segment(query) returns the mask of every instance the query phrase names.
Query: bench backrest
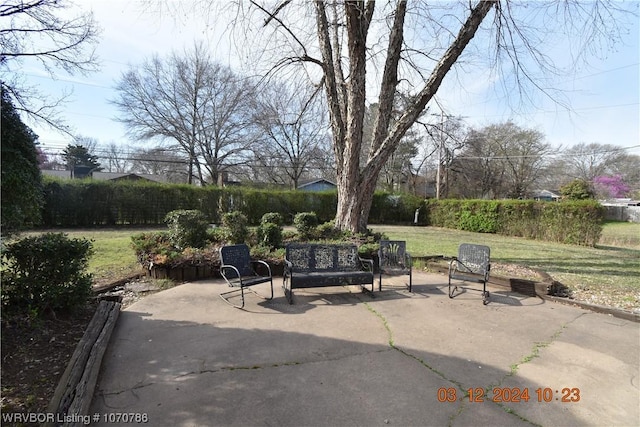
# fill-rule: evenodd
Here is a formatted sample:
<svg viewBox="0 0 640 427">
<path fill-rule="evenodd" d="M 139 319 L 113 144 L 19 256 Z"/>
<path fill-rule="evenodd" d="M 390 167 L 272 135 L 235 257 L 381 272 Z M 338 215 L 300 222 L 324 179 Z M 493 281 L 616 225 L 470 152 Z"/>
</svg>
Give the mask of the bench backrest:
<svg viewBox="0 0 640 427">
<path fill-rule="evenodd" d="M 357 246 L 353 245 L 310 244 L 298 243 L 291 243 L 286 246 L 286 252 L 285 256 L 287 260 L 292 263 L 294 270 L 303 272 L 318 271 L 356 271 L 361 270 Z"/>
<path fill-rule="evenodd" d="M 459 247 L 457 261 L 457 271 L 483 275 L 490 269 L 490 248 L 484 245 L 468 244 L 461 244 Z"/>
<path fill-rule="evenodd" d="M 232 265 L 238 269 L 241 276 L 250 276 L 255 274 L 251 266 L 251 262 L 249 247 L 245 244 L 238 244 L 236 245 L 231 245 L 220 248 L 220 254 L 221 264 L 226 265 Z"/>
</svg>

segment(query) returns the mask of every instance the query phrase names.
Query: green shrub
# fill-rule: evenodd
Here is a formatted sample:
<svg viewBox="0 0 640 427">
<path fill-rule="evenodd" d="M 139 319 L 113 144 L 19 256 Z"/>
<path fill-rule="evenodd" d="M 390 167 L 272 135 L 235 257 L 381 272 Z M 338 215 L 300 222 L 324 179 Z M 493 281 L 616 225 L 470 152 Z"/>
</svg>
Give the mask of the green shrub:
<svg viewBox="0 0 640 427">
<path fill-rule="evenodd" d="M 316 232 L 317 238 L 321 240 L 339 240 L 346 236 L 344 231 L 338 230 L 335 226 L 335 222 L 334 220 L 326 222 L 316 227 Z"/>
<path fill-rule="evenodd" d="M 428 225 L 479 232 L 488 232 L 563 243 L 593 246 L 597 243 L 601 232 L 604 215 L 603 208 L 594 200 L 551 202 L 540 202 L 532 200 L 430 200 L 426 205 Z"/>
<path fill-rule="evenodd" d="M 260 223 L 263 224 L 270 223 L 275 224 L 279 226 L 281 226 L 285 223 L 281 214 L 277 212 L 268 212 L 263 215 Z"/>
<path fill-rule="evenodd" d="M 165 264 L 179 258 L 180 252 L 172 243 L 168 232 L 148 232 L 135 234 L 131 238 L 132 242 L 131 245 L 136 255 L 137 260 L 143 267 L 147 268 L 154 264 Z"/>
<path fill-rule="evenodd" d="M 203 248 L 207 242 L 207 236 L 208 222 L 204 214 L 197 210 L 176 210 L 166 214 L 165 221 L 169 228 L 169 237 L 173 245 L 178 248 L 183 249 L 187 247 L 198 248 Z"/>
<path fill-rule="evenodd" d="M 275 223 L 269 222 L 261 223 L 258 229 L 258 236 L 259 244 L 267 247 L 274 248 L 280 247 L 282 244 L 282 227 Z"/>
<path fill-rule="evenodd" d="M 277 212 L 268 212 L 263 215 L 261 219 L 260 224 L 257 230 L 257 235 L 258 243 L 269 248 L 276 248 L 282 246 L 282 230 L 283 218 L 281 214 Z"/>
<path fill-rule="evenodd" d="M 499 224 L 498 211 L 499 203 L 495 201 L 464 201 L 461 206 L 461 211 L 458 216 L 457 228 L 466 231 L 488 233 L 497 233 Z"/>
<path fill-rule="evenodd" d="M 296 229 L 301 240 L 310 240 L 314 238 L 317 225 L 318 225 L 318 218 L 315 212 L 301 212 L 296 214 L 294 218 L 294 225 Z"/>
<path fill-rule="evenodd" d="M 234 211 L 223 214 L 222 219 L 222 223 L 228 234 L 229 241 L 233 244 L 237 244 L 244 243 L 248 235 L 249 231 L 247 225 L 248 221 L 246 216 L 241 211 Z"/>
<path fill-rule="evenodd" d="M 376 192 L 374 195 L 369 215 L 368 222 L 372 224 L 410 224 L 414 222 L 416 210 L 422 208 L 424 201 L 422 198 L 408 194 L 392 194 L 384 192 Z"/>
<path fill-rule="evenodd" d="M 582 200 L 593 199 L 595 195 L 592 185 L 588 182 L 584 180 L 580 179 L 576 179 L 566 184 L 560 188 L 560 192 L 563 197 L 570 200 Z"/>
<path fill-rule="evenodd" d="M 48 233 L 37 236 L 24 238 L 8 244 L 2 258 L 3 265 L 2 282 L 2 312 L 40 316 L 47 312 L 72 311 L 84 305 L 91 292 L 92 276 L 86 272 L 89 257 L 93 254 L 92 242 L 86 239 L 70 239 L 65 233 Z"/>
</svg>

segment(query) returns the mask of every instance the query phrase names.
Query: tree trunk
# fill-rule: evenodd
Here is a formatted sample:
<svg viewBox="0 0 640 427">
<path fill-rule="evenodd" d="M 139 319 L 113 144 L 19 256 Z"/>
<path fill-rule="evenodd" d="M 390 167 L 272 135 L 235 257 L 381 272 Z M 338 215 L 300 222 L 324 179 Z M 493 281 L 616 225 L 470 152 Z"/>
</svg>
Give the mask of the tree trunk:
<svg viewBox="0 0 640 427">
<path fill-rule="evenodd" d="M 354 232 L 366 232 L 369 214 L 378 177 L 382 168 L 398 146 L 401 139 L 416 120 L 437 91 L 445 76 L 460 56 L 487 14 L 496 3 L 492 0 L 486 0 L 478 3 L 471 11 L 456 38 L 435 67 L 424 87 L 391 128 L 388 120 L 397 82 L 397 69 L 402 46 L 404 18 L 406 3 L 399 1 L 390 39 L 380 93 L 379 107 L 368 163 L 360 170 L 360 159 L 365 104 L 366 70 L 365 66 L 366 52 L 366 38 L 374 6 L 374 2 L 345 2 L 347 43 L 350 73 L 347 82 L 347 105 L 340 105 L 337 89 L 341 80 L 341 70 L 332 65 L 333 53 L 329 35 L 326 14 L 320 1 L 315 2 L 318 16 L 318 31 L 325 72 L 325 87 L 330 107 L 334 145 L 336 150 L 338 202 L 335 223 L 338 229 Z M 345 116 L 347 121 L 339 120 Z"/>
</svg>

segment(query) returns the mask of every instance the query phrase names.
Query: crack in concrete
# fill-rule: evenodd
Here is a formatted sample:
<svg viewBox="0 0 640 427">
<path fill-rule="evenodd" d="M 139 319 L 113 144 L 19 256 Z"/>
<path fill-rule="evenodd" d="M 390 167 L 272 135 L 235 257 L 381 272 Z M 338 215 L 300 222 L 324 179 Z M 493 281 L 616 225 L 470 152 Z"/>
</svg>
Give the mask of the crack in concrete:
<svg viewBox="0 0 640 427">
<path fill-rule="evenodd" d="M 371 313 L 381 321 L 388 334 L 388 341 L 390 348 L 414 360 L 444 380 L 456 386 L 465 395 L 460 400 L 460 405 L 457 411 L 451 414 L 449 421 L 449 426 L 452 426 L 457 418 L 464 412 L 469 405 L 465 402 L 465 398 L 469 397 L 468 391 L 464 389 L 463 385 L 460 382 L 450 378 L 417 356 L 395 345 L 393 338 L 393 332 L 386 319 L 381 313 L 377 311 L 366 302 L 363 303 Z M 561 328 L 552 335 L 549 340 L 542 343 L 537 343 L 534 347 L 535 358 L 538 356 L 539 348 L 548 346 L 559 337 L 565 328 L 583 315 L 589 313 L 583 313 L 574 319 L 561 326 Z M 490 402 L 495 404 L 507 413 L 516 417 L 525 422 L 537 427 L 541 427 L 540 425 L 524 417 L 516 412 L 512 409 L 499 402 L 495 402 L 491 400 Z M 502 383 L 506 378 L 515 374 L 512 364 L 512 372 L 508 373 L 499 381 L 498 385 Z M 490 385 L 484 389 L 485 394 L 495 386 Z M 532 357 L 527 362 L 534 358 Z"/>
<path fill-rule="evenodd" d="M 575 322 L 583 316 L 590 314 L 591 313 L 581 313 L 571 320 L 565 323 L 545 341 L 539 342 L 535 342 L 530 353 L 522 358 L 520 362 L 511 365 L 509 373 L 505 374 L 503 378 L 498 381 L 497 384 L 491 384 L 484 389 L 486 395 L 493 389 L 502 385 L 506 379 L 516 375 L 519 367 L 539 357 L 540 357 L 540 350 L 548 347 L 554 343 L 571 324 Z M 512 408 L 506 405 L 512 402 L 497 402 L 492 400 L 493 403 L 501 408 L 506 412 L 515 416 L 516 416 L 522 420 L 537 426 L 538 425 L 519 414 Z"/>
<path fill-rule="evenodd" d="M 192 375 L 196 375 L 225 372 L 266 369 L 273 368 L 277 368 L 291 366 L 306 365 L 329 362 L 337 361 L 356 357 L 360 357 L 366 354 L 386 352 L 387 351 L 391 351 L 391 349 L 382 349 L 371 352 L 361 353 L 354 353 L 338 357 L 328 358 L 319 360 L 295 361 L 246 366 L 226 366 L 213 369 L 201 369 L 197 371 L 192 371 L 178 375 L 175 379 L 186 377 Z"/>
<path fill-rule="evenodd" d="M 103 396 L 116 396 L 126 392 L 133 391 L 139 389 L 145 388 L 157 384 L 154 382 L 150 382 L 148 383 L 140 383 L 132 387 L 127 388 L 122 390 L 114 391 L 109 391 L 109 392 L 102 390 L 100 390 L 100 394 Z"/>
<path fill-rule="evenodd" d="M 555 342 L 570 325 L 582 317 L 590 313 L 581 313 L 571 320 L 560 326 L 560 328 L 550 336 L 548 340 L 540 342 L 535 342 L 530 354 L 524 356 L 520 362 L 511 365 L 510 372 L 503 377 L 496 385 L 498 386 L 504 382 L 508 378 L 517 374 L 517 371 L 520 366 L 530 362 L 539 356 L 541 349 L 548 347 Z"/>
</svg>

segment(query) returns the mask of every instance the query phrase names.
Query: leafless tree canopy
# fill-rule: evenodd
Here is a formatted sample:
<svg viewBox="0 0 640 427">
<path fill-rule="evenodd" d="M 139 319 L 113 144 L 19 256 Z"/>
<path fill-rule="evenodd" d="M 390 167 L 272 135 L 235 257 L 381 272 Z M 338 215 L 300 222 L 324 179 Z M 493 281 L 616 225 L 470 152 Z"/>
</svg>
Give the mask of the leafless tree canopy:
<svg viewBox="0 0 640 427">
<path fill-rule="evenodd" d="M 331 125 L 338 186 L 337 228 L 364 231 L 379 174 L 405 135 L 435 96 L 446 75 L 460 76 L 464 73 L 474 73 L 478 66 L 489 67 L 499 74 L 506 93 L 519 94 L 519 99 L 534 99 L 534 93 L 541 93 L 561 101 L 553 90 L 551 77 L 567 71 L 552 63 L 547 51 L 571 39 L 582 43 L 574 49 L 573 68 L 591 54 L 605 51 L 615 42 L 620 30 L 620 5 L 613 1 L 571 1 L 517 2 L 506 0 L 452 1 L 448 2 L 400 1 L 381 2 L 367 1 L 260 1 L 222 3 L 204 0 L 197 3 L 200 10 L 217 10 L 212 15 L 224 17 L 242 56 L 248 58 L 256 72 L 269 76 L 291 76 L 295 71 L 324 88 Z M 377 104 L 377 115 L 373 121 L 372 138 L 365 150 L 363 138 L 366 106 L 373 103 Z M 408 93 L 412 99 L 396 117 L 392 112 L 398 93 Z M 360 161 L 363 151 L 368 152 L 366 164 Z"/>
<path fill-rule="evenodd" d="M 251 81 L 236 74 L 229 68 L 212 61 L 206 49 L 200 44 L 182 54 L 175 53 L 166 58 L 154 57 L 124 73 L 116 87 L 118 95 L 113 102 L 121 112 L 119 119 L 127 128 L 130 135 L 137 138 L 167 140 L 177 144 L 190 161 L 189 172 L 189 184 L 194 175 L 203 183 L 217 183 L 226 168 L 241 163 L 255 142 L 254 127 L 251 120 L 251 101 L 254 97 L 254 85 Z"/>
<path fill-rule="evenodd" d="M 452 189 L 458 196 L 470 198 L 527 198 L 536 186 L 549 164 L 550 145 L 546 143 L 542 134 L 536 130 L 523 128 L 509 122 L 487 126 L 479 130 L 471 132 L 467 139 L 465 147 L 452 163 L 450 176 Z"/>
<path fill-rule="evenodd" d="M 329 145 L 329 131 L 326 116 L 326 110 L 322 104 L 322 98 L 317 89 L 301 84 L 278 82 L 271 82 L 259 91 L 254 117 L 254 121 L 260 131 L 261 137 L 254 156 L 254 164 L 262 169 L 260 175 L 269 177 L 268 181 L 288 185 L 295 189 L 303 178 L 318 177 L 318 168 L 326 165 L 319 165 L 314 160 L 326 160 L 325 152 Z M 331 180 L 335 180 L 335 176 L 331 176 Z"/>
<path fill-rule="evenodd" d="M 553 159 L 550 165 L 549 179 L 552 183 L 552 188 L 558 188 L 576 179 L 588 182 L 593 182 L 594 178 L 605 176 L 620 176 L 626 184 L 635 187 L 640 187 L 640 156 L 629 154 L 621 147 L 610 144 L 588 143 L 579 143 L 560 152 Z"/>
<path fill-rule="evenodd" d="M 72 3 L 56 0 L 6 0 L 0 6 L 0 77 L 3 89 L 8 90 L 16 101 L 16 108 L 32 118 L 46 123 L 58 129 L 69 132 L 57 110 L 64 97 L 54 100 L 46 99 L 36 89 L 25 84 L 21 70 L 24 62 L 32 59 L 36 61 L 51 75 L 55 75 L 60 70 L 69 74 L 82 73 L 97 70 L 97 61 L 93 49 L 97 42 L 98 28 L 91 13 L 87 13 L 68 18 L 62 18 L 63 12 L 70 7 Z"/>
</svg>

